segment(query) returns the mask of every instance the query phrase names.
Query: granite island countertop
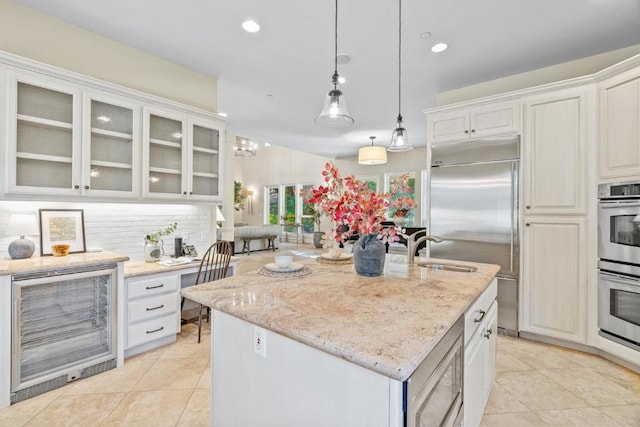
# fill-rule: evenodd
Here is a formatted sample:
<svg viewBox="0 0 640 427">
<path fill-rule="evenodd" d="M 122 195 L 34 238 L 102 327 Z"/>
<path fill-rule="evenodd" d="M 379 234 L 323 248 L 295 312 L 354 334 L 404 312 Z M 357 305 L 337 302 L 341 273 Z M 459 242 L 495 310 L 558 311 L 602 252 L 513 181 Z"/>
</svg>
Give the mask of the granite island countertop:
<svg viewBox="0 0 640 427">
<path fill-rule="evenodd" d="M 397 380 L 405 381 L 456 321 L 488 286 L 500 268 L 496 265 L 460 262 L 454 263 L 478 267 L 476 272 L 467 273 L 428 269 L 414 265 L 400 265 L 388 264 L 383 275 L 379 277 L 364 277 L 356 275 L 352 264 L 344 265 L 321 264 L 313 260 L 304 260 L 313 273 L 303 277 L 276 278 L 260 275 L 257 270 L 221 280 L 184 289 L 183 296 L 256 325 Z"/>
</svg>

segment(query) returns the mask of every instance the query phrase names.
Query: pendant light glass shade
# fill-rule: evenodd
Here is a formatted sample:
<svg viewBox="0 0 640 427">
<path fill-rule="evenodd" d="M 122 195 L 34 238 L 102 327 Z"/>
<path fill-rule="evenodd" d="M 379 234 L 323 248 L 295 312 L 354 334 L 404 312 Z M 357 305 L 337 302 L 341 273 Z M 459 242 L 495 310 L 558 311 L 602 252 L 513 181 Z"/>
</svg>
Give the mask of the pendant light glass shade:
<svg viewBox="0 0 640 427">
<path fill-rule="evenodd" d="M 398 41 L 399 39 L 398 62 L 398 109 L 399 111 L 397 119 L 397 128 L 393 131 L 390 145 L 387 149 L 387 151 L 395 152 L 408 151 L 414 148 L 409 141 L 407 131 L 403 125 L 403 119 L 401 113 L 401 62 L 402 42 L 401 44 L 402 36 L 402 22 L 401 15 L 402 11 L 401 0 L 398 0 L 399 10 L 399 22 L 398 26 L 399 34 Z"/>
<path fill-rule="evenodd" d="M 316 124 L 327 127 L 343 127 L 351 125 L 355 121 L 348 113 L 346 102 L 344 95 L 340 89 L 337 86 L 338 75 L 334 73 L 333 88 L 328 93 L 325 99 L 321 113 L 315 119 Z"/>
<path fill-rule="evenodd" d="M 403 126 L 402 119 L 400 116 L 397 122 L 398 126 L 392 133 L 391 143 L 387 150 L 393 152 L 397 152 L 413 150 L 414 146 L 410 144 L 407 131 Z"/>
<path fill-rule="evenodd" d="M 384 147 L 380 146 L 374 146 L 373 141 L 376 137 L 370 137 L 371 141 L 371 146 L 368 146 L 360 148 L 358 154 L 358 163 L 365 165 L 376 165 L 383 164 L 387 163 L 387 153 Z"/>
<path fill-rule="evenodd" d="M 344 95 L 338 87 L 339 77 L 337 69 L 337 36 L 338 14 L 338 1 L 335 0 L 335 17 L 334 28 L 335 32 L 334 45 L 334 73 L 332 77 L 332 84 L 333 88 L 329 91 L 325 99 L 321 113 L 315 119 L 315 123 L 321 126 L 330 127 L 345 127 L 354 123 L 354 119 L 349 115 Z"/>
</svg>

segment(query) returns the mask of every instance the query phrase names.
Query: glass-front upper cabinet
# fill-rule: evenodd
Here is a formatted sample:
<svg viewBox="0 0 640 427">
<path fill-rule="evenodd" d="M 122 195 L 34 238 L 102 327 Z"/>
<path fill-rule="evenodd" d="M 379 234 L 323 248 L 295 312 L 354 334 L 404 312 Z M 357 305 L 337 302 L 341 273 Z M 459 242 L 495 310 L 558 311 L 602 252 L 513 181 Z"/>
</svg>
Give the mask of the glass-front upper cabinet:
<svg viewBox="0 0 640 427">
<path fill-rule="evenodd" d="M 186 198 L 188 191 L 185 174 L 187 170 L 185 135 L 185 117 L 167 112 L 144 108 L 143 129 L 144 148 L 143 153 L 144 170 L 143 175 L 143 195 L 162 198 Z"/>
<path fill-rule="evenodd" d="M 9 73 L 9 133 L 8 192 L 41 194 L 78 195 L 81 190 L 80 132 L 81 124 L 79 119 L 81 111 L 80 91 L 70 86 L 61 85 L 56 81 L 29 75 L 20 75 Z"/>
<path fill-rule="evenodd" d="M 221 187 L 220 182 L 221 170 L 221 162 L 223 146 L 221 139 L 223 132 L 222 126 L 214 121 L 194 119 L 189 120 L 190 153 L 189 157 L 190 169 L 190 179 L 188 191 L 190 199 L 222 200 Z"/>
<path fill-rule="evenodd" d="M 139 193 L 139 115 L 139 106 L 119 99 L 95 94 L 85 94 L 84 98 L 83 151 L 83 194 L 123 197 L 136 197 Z"/>
</svg>

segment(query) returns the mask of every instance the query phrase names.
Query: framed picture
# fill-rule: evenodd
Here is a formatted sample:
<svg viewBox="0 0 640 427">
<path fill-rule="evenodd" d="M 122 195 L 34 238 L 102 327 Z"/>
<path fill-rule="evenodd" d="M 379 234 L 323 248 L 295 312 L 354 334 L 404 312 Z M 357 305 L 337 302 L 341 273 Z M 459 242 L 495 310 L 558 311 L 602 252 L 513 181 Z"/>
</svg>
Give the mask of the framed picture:
<svg viewBox="0 0 640 427">
<path fill-rule="evenodd" d="M 41 256 L 52 255 L 52 250 L 50 246 L 60 244 L 70 244 L 69 253 L 81 253 L 86 252 L 83 209 L 39 209 L 40 229 L 40 250 Z"/>
</svg>

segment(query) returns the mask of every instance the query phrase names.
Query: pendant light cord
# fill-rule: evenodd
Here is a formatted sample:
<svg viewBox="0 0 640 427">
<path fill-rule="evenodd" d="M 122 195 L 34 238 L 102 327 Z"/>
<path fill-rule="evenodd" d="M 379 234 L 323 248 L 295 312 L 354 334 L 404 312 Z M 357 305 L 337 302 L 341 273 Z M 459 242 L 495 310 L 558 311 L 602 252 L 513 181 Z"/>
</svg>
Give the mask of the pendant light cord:
<svg viewBox="0 0 640 427">
<path fill-rule="evenodd" d="M 338 22 L 338 0 L 335 0 L 335 11 L 334 34 L 334 73 L 333 80 L 334 88 L 337 88 L 338 79 L 337 64 L 337 57 L 338 35 L 338 28 L 337 30 Z"/>
<path fill-rule="evenodd" d="M 399 86 L 398 95 L 398 112 L 399 110 L 398 118 L 399 123 L 402 121 L 401 110 L 401 57 L 402 41 L 401 43 L 402 25 L 401 15 L 402 13 L 401 0 L 398 0 L 399 4 L 399 39 L 398 62 L 398 88 Z"/>
</svg>

